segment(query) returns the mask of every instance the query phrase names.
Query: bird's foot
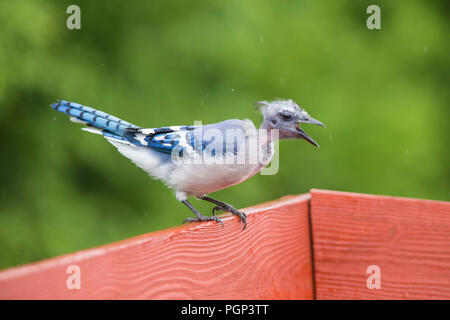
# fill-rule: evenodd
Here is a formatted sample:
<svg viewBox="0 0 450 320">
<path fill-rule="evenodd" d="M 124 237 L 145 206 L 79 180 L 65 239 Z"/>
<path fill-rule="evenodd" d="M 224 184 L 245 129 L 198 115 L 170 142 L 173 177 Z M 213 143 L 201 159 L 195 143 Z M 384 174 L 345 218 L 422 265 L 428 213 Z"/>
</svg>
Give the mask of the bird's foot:
<svg viewBox="0 0 450 320">
<path fill-rule="evenodd" d="M 214 221 L 218 223 L 221 223 L 222 227 L 224 227 L 224 225 L 222 221 L 216 216 L 207 216 L 199 215 L 199 216 L 195 218 L 191 217 L 186 218 L 183 222 L 183 224 L 186 223 L 195 222 L 210 221 Z"/>
<path fill-rule="evenodd" d="M 242 230 L 244 230 L 246 228 L 247 224 L 247 217 L 245 213 L 238 210 L 234 208 L 232 208 L 229 210 L 233 215 L 237 215 L 235 216 L 239 217 L 239 221 L 242 221 L 244 226 L 243 226 Z"/>
<path fill-rule="evenodd" d="M 231 213 L 239 218 L 239 221 L 243 221 L 243 225 L 244 224 L 242 231 L 243 230 L 246 228 L 247 224 L 247 217 L 245 213 L 238 210 L 231 206 L 230 205 L 226 206 L 217 205 L 212 209 L 212 213 L 214 217 L 215 216 L 217 211 L 226 211 Z"/>
<path fill-rule="evenodd" d="M 243 226 L 242 230 L 246 229 L 247 223 L 247 217 L 245 213 L 240 211 L 236 209 L 232 206 L 226 203 L 210 197 L 205 195 L 197 198 L 216 204 L 214 205 L 216 205 L 212 210 L 213 217 L 215 217 L 216 211 L 224 211 L 229 212 L 235 215 L 240 219 L 238 220 L 243 222 Z"/>
</svg>

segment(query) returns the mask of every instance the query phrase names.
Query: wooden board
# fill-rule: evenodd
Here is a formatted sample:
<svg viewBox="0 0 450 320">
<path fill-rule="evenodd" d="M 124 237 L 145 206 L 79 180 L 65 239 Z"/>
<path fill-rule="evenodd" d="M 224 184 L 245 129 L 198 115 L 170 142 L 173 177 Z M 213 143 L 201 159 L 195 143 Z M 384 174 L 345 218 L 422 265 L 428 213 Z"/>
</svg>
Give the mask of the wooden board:
<svg viewBox="0 0 450 320">
<path fill-rule="evenodd" d="M 195 223 L 144 235 L 108 245 L 63 256 L 0 272 L 0 299 L 313 299 L 312 263 L 310 253 L 309 213 L 309 195 L 288 197 L 245 210 L 248 214 L 248 227 L 242 232 L 242 226 L 234 216 L 224 215 L 224 228 L 214 222 Z M 67 274 L 68 266 L 79 267 L 80 289 L 68 289 L 66 281 L 77 274 Z"/>
<path fill-rule="evenodd" d="M 319 190 L 311 190 L 311 207 L 314 268 L 317 299 L 450 299 L 450 203 L 446 202 L 358 194 Z M 367 268 L 372 265 L 380 267 L 380 289 L 368 289 L 367 280 L 373 271 L 367 274 Z"/>
</svg>

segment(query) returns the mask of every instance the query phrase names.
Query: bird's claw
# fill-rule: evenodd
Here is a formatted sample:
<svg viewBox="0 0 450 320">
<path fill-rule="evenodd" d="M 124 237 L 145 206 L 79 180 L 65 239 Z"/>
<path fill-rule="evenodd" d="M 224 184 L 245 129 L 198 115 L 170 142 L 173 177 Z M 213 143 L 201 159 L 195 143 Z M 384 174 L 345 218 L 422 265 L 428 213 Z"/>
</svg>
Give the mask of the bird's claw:
<svg viewBox="0 0 450 320">
<path fill-rule="evenodd" d="M 219 205 L 215 205 L 217 206 L 213 207 L 212 211 L 212 215 L 214 216 L 216 215 L 216 211 L 225 211 L 227 210 Z"/>
<path fill-rule="evenodd" d="M 244 230 L 246 228 L 247 224 L 247 215 L 243 212 L 237 210 L 233 208 L 233 209 L 229 211 L 234 215 L 236 215 L 239 219 L 239 221 L 242 221 L 244 226 L 243 226 L 242 230 Z"/>
<path fill-rule="evenodd" d="M 242 221 L 244 225 L 242 230 L 244 230 L 246 228 L 247 224 L 247 217 L 245 213 L 238 210 L 230 206 L 230 207 L 225 208 L 219 205 L 217 205 L 212 209 L 212 213 L 214 217 L 216 215 L 216 211 L 228 211 L 239 218 L 239 221 Z"/>
</svg>

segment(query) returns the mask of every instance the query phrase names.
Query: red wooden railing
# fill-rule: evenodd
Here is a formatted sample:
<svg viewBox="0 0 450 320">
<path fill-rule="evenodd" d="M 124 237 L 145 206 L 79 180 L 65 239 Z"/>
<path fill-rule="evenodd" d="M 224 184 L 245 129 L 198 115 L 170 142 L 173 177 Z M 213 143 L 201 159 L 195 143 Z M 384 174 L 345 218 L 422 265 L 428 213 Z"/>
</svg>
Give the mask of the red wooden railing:
<svg viewBox="0 0 450 320">
<path fill-rule="evenodd" d="M 242 226 L 235 216 L 223 215 L 224 228 L 213 222 L 190 224 L 148 234 L 99 247 L 5 270 L 0 272 L 0 299 L 315 299 L 450 299 L 450 203 L 446 202 L 377 196 L 319 190 L 312 190 L 310 194 L 287 197 L 243 210 L 248 214 L 248 227 L 242 231 Z M 379 288 L 369 289 L 367 269 L 371 265 L 379 268 Z"/>
</svg>

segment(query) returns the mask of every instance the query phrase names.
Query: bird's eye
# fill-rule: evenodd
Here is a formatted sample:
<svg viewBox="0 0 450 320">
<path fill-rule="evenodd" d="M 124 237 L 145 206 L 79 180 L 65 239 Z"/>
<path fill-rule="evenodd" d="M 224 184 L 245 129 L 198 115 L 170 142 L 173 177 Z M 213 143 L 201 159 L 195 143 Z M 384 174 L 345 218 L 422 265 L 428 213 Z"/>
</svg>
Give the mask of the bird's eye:
<svg viewBox="0 0 450 320">
<path fill-rule="evenodd" d="M 289 113 L 282 113 L 281 115 L 283 119 L 283 120 L 287 121 L 285 120 L 290 120 L 292 117 L 293 116 Z"/>
</svg>

